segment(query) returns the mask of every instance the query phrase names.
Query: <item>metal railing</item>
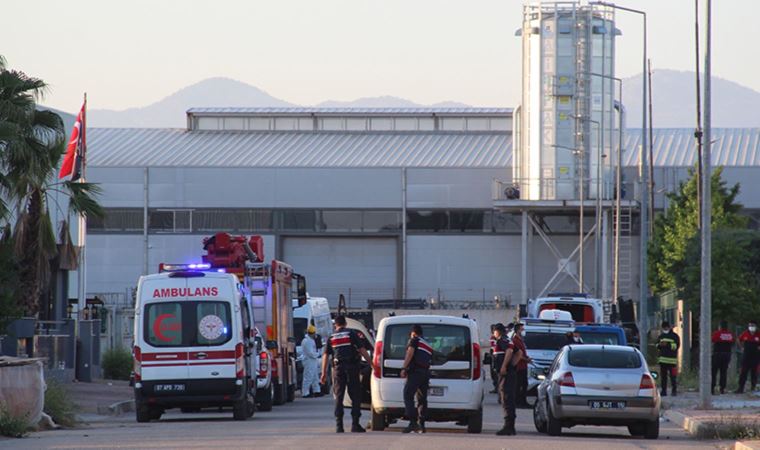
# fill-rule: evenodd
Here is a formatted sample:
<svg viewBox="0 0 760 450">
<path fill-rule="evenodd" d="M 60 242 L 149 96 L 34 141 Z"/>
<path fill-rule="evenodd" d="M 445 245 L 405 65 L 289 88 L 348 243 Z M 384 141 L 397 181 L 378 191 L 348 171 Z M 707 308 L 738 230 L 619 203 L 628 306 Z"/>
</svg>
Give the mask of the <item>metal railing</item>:
<svg viewBox="0 0 760 450">
<path fill-rule="evenodd" d="M 541 194 L 541 200 L 578 200 L 578 179 L 534 178 L 528 179 L 515 179 L 511 181 L 505 181 L 494 179 L 492 185 L 492 200 L 496 201 L 515 200 L 523 199 L 521 193 L 527 187 L 538 189 Z M 621 199 L 626 200 L 638 200 L 640 187 L 638 182 L 631 181 L 621 183 Z M 601 185 L 604 200 L 615 200 L 615 182 L 606 177 Z M 596 200 L 597 178 L 586 179 L 585 200 Z"/>
</svg>

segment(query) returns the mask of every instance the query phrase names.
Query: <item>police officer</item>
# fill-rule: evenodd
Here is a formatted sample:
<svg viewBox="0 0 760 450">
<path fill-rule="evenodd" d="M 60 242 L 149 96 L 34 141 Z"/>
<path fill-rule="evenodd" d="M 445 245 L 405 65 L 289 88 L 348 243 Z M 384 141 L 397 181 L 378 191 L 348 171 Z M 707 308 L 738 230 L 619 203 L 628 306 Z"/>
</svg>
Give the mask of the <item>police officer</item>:
<svg viewBox="0 0 760 450">
<path fill-rule="evenodd" d="M 660 366 L 661 392 L 661 396 L 667 396 L 668 377 L 670 377 L 672 384 L 672 395 L 677 396 L 677 361 L 678 350 L 680 346 L 680 338 L 672 329 L 668 321 L 662 321 L 662 332 L 658 337 L 656 345 L 659 353 L 658 358 L 658 362 Z"/>
<path fill-rule="evenodd" d="M 506 329 L 502 324 L 498 324 L 494 330 L 494 336 L 497 340 L 494 355 L 494 363 L 499 369 L 499 392 L 500 402 L 502 406 L 504 421 L 504 426 L 495 434 L 500 435 L 515 435 L 517 376 L 516 366 L 518 361 L 522 358 L 522 352 L 507 338 Z"/>
<path fill-rule="evenodd" d="M 712 363 L 711 393 L 715 396 L 715 390 L 718 374 L 720 374 L 720 393 L 725 394 L 727 372 L 731 358 L 731 354 L 735 340 L 735 336 L 728 328 L 728 323 L 725 320 L 721 321 L 718 329 L 713 334 L 711 339 L 713 344 Z"/>
<path fill-rule="evenodd" d="M 410 337 L 407 346 L 401 377 L 406 379 L 403 393 L 405 408 L 405 414 L 409 421 L 408 425 L 402 433 L 419 432 L 425 433 L 425 418 L 427 411 L 427 398 L 430 376 L 430 367 L 432 359 L 433 350 L 431 346 L 423 337 L 423 329 L 418 323 L 411 327 Z M 415 396 L 418 404 L 418 411 L 415 407 Z"/>
<path fill-rule="evenodd" d="M 362 392 L 360 381 L 360 355 L 372 366 L 372 361 L 368 351 L 370 347 L 367 339 L 361 332 L 347 328 L 346 318 L 342 316 L 337 316 L 334 321 L 334 332 L 327 341 L 326 350 L 323 356 L 322 366 L 321 383 L 326 383 L 328 362 L 332 358 L 333 368 L 333 390 L 335 401 L 336 432 L 344 433 L 343 420 L 343 400 L 347 389 L 352 403 L 352 423 L 351 432 L 366 432 L 359 422 L 361 414 Z"/>
<path fill-rule="evenodd" d="M 743 393 L 748 374 L 750 374 L 751 390 L 754 391 L 757 384 L 757 366 L 760 359 L 760 331 L 758 331 L 756 322 L 753 320 L 748 322 L 748 328 L 739 337 L 739 342 L 743 345 L 742 362 L 739 383 L 736 393 Z"/>
</svg>

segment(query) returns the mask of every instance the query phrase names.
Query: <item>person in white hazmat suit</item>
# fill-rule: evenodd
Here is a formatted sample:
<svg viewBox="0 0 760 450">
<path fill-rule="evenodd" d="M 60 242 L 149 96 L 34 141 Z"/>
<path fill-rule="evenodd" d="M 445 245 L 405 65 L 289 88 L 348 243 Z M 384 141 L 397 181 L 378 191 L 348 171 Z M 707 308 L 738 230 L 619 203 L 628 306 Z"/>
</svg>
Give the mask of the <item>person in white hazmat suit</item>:
<svg viewBox="0 0 760 450">
<path fill-rule="evenodd" d="M 320 356 L 316 346 L 315 338 L 316 328 L 310 324 L 307 330 L 307 334 L 301 342 L 301 346 L 303 358 L 303 369 L 302 396 L 305 398 L 317 397 L 321 396 L 319 374 L 319 360 Z"/>
</svg>

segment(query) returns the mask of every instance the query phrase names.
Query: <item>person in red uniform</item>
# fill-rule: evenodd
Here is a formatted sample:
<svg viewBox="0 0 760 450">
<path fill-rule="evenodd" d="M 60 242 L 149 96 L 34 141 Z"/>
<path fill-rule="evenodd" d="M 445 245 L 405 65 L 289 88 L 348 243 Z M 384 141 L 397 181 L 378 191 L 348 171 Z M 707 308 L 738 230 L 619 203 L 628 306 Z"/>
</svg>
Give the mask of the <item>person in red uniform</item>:
<svg viewBox="0 0 760 450">
<path fill-rule="evenodd" d="M 731 358 L 731 354 L 735 340 L 734 334 L 728 329 L 728 325 L 726 321 L 721 321 L 719 327 L 712 335 L 713 350 L 712 357 L 712 368 L 711 391 L 714 396 L 718 372 L 720 375 L 720 393 L 725 395 L 726 381 L 726 377 Z"/>
<path fill-rule="evenodd" d="M 760 353 L 760 333 L 757 329 L 757 323 L 754 321 L 750 321 L 747 329 L 739 337 L 739 341 L 743 346 L 742 362 L 738 389 L 735 393 L 743 393 L 747 378 L 748 373 L 750 374 L 751 384 L 751 388 L 754 392 L 757 384 L 757 366 Z"/>
<path fill-rule="evenodd" d="M 516 366 L 517 372 L 517 388 L 516 403 L 518 408 L 530 408 L 531 406 L 527 401 L 528 379 L 528 363 L 532 360 L 527 355 L 527 349 L 524 342 L 524 324 L 518 322 L 514 327 L 513 342 L 516 349 L 522 351 L 522 357 Z"/>
</svg>

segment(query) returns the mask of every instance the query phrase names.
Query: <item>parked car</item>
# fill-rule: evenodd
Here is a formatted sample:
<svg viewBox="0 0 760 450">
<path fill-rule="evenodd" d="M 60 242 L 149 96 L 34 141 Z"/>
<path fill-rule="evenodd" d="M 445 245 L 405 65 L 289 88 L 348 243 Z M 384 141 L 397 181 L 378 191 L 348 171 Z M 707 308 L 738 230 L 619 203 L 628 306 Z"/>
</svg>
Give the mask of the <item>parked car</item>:
<svg viewBox="0 0 760 450">
<path fill-rule="evenodd" d="M 543 310 L 540 318 L 523 318 L 525 335 L 524 340 L 527 350 L 527 354 L 532 360 L 528 368 L 528 395 L 534 395 L 537 387 L 544 379 L 548 368 L 562 347 L 567 344 L 567 333 L 575 330 L 575 324 L 569 312 L 557 310 Z"/>
<path fill-rule="evenodd" d="M 584 344 L 622 345 L 628 345 L 625 330 L 621 327 L 615 325 L 605 324 L 589 324 L 587 325 L 580 325 L 576 326 L 575 331 L 579 333 L 582 339 Z"/>
<path fill-rule="evenodd" d="M 648 439 L 657 439 L 659 434 L 660 397 L 655 384 L 656 375 L 650 372 L 646 362 L 638 350 L 629 346 L 607 345 L 569 345 L 562 349 L 551 366 L 545 380 L 538 386 L 536 402 L 534 406 L 534 424 L 538 431 L 554 436 L 560 435 L 562 428 L 579 425 L 626 426 L 633 436 L 642 436 Z"/>
<path fill-rule="evenodd" d="M 257 354 L 255 362 L 255 369 L 258 373 L 257 382 L 257 387 L 255 399 L 258 410 L 263 411 L 269 411 L 272 409 L 274 393 L 273 392 L 274 388 L 272 382 L 271 363 L 272 359 L 270 351 L 265 347 L 263 338 L 257 328 L 255 330 L 255 347 Z"/>
<path fill-rule="evenodd" d="M 382 430 L 394 420 L 404 416 L 403 390 L 405 382 L 400 376 L 411 326 L 416 323 L 422 326 L 425 339 L 430 343 L 433 349 L 430 384 L 428 392 L 428 413 L 426 418 L 427 422 L 444 422 L 451 421 L 467 425 L 468 433 L 480 433 L 482 429 L 484 392 L 483 383 L 484 376 L 481 364 L 481 350 L 478 341 L 478 327 L 476 322 L 468 318 L 432 315 L 390 316 L 381 320 L 378 327 L 373 358 L 375 369 L 371 378 L 371 424 L 373 432 Z"/>
</svg>

